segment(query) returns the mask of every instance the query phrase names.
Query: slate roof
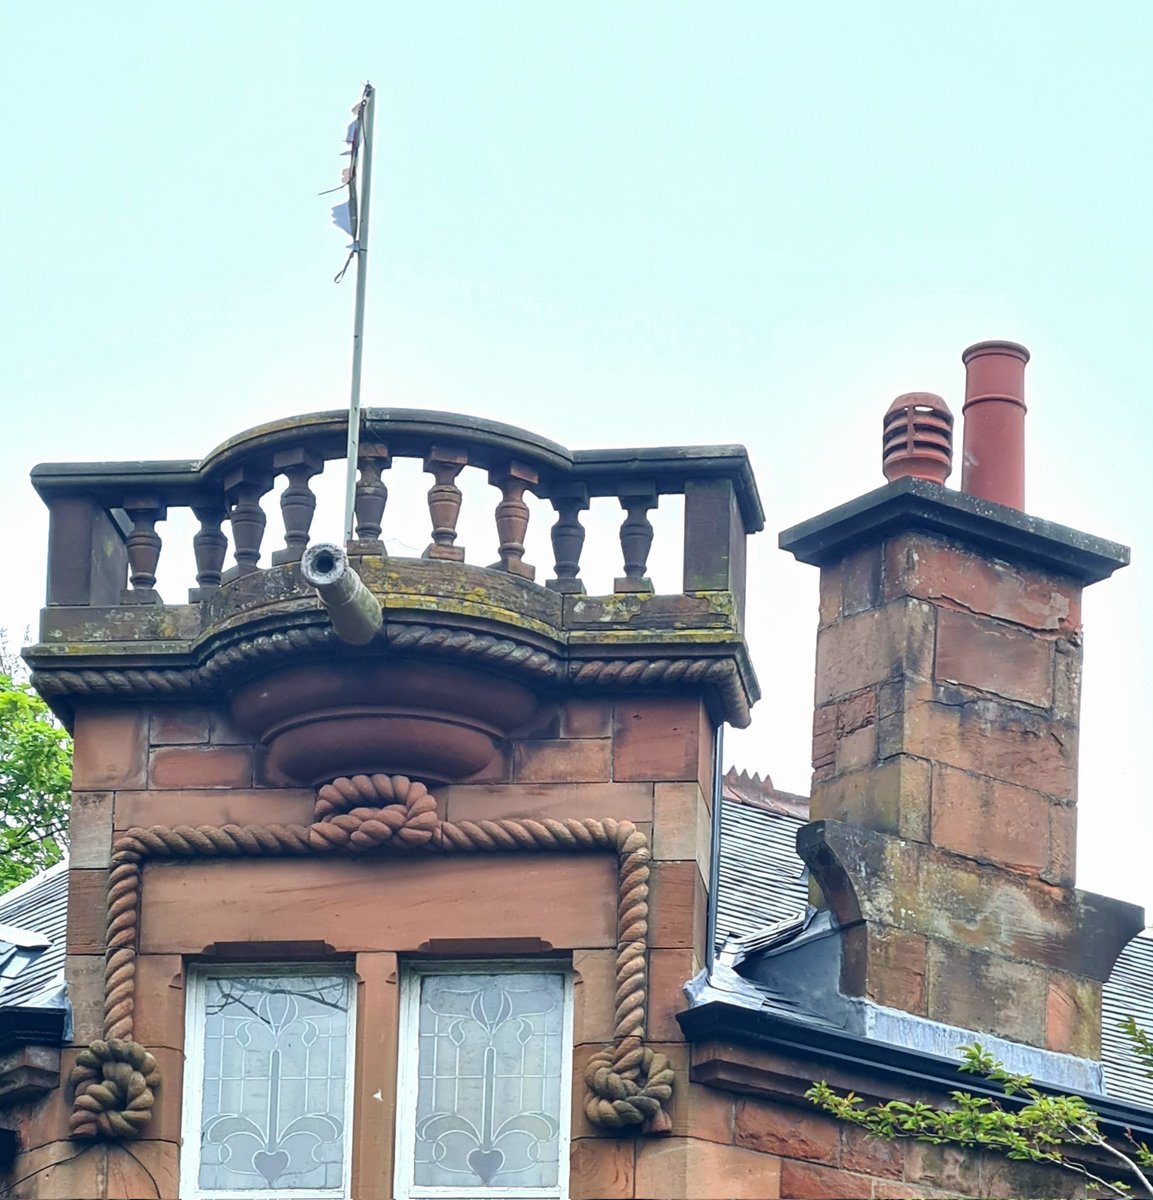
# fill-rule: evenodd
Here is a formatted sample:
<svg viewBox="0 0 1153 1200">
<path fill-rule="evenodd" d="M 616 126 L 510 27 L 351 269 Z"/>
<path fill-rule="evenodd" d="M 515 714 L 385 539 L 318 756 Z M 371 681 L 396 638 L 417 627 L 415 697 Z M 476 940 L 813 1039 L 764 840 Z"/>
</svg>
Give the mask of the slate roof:
<svg viewBox="0 0 1153 1200">
<path fill-rule="evenodd" d="M 797 830 L 809 819 L 807 799 L 776 791 L 769 780 L 730 771 L 723 781 L 716 933 L 718 949 L 728 937 L 740 937 L 805 910 L 807 895 L 807 873 L 794 848 Z"/>
<path fill-rule="evenodd" d="M 35 878 L 0 896 L 0 1007 L 7 1008 L 26 1005 L 59 987 L 63 983 L 67 906 L 67 863 L 60 863 Z"/>
<path fill-rule="evenodd" d="M 1153 1034 L 1153 929 L 1147 929 L 1127 946 L 1120 956 L 1104 990 L 1102 1010 L 1102 1055 L 1109 1094 L 1123 1096 L 1153 1106 L 1153 1079 L 1148 1078 L 1133 1052 L 1128 1038 L 1120 1028 L 1121 1022 L 1132 1015 L 1140 1027 Z"/>
</svg>

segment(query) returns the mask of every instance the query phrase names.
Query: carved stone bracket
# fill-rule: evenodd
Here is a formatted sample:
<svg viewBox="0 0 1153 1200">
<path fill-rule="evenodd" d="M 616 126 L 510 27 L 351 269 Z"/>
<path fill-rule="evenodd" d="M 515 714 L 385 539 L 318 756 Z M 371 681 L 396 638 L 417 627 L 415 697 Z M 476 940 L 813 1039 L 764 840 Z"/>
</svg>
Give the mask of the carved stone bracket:
<svg viewBox="0 0 1153 1200">
<path fill-rule="evenodd" d="M 436 800 L 422 784 L 402 776 L 364 775 L 338 779 L 318 790 L 313 824 L 305 825 L 147 827 L 128 830 L 113 846 L 108 905 L 103 1037 L 80 1053 L 70 1077 L 75 1099 L 70 1125 L 71 1137 L 117 1139 L 140 1136 L 149 1123 L 160 1076 L 154 1057 L 134 1040 L 135 987 L 142 867 L 148 860 L 208 857 L 268 857 L 370 853 L 385 849 L 455 853 L 531 851 L 616 853 L 619 861 L 614 1042 L 592 1057 L 587 1069 L 585 1112 L 591 1122 L 610 1132 L 642 1127 L 648 1133 L 667 1133 L 671 1126 L 663 1105 L 671 1096 L 675 1077 L 667 1057 L 645 1046 L 650 855 L 647 838 L 631 822 L 609 819 L 446 821 L 439 817 Z"/>
</svg>

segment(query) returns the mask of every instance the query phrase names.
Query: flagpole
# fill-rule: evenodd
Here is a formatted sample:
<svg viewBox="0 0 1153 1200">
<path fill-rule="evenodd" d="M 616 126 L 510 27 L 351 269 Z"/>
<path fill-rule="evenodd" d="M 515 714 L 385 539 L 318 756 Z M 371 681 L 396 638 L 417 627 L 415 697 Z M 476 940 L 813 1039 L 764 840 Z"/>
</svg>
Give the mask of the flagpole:
<svg viewBox="0 0 1153 1200">
<path fill-rule="evenodd" d="M 363 95 L 362 144 L 358 176 L 362 182 L 357 210 L 356 251 L 356 285 L 350 401 L 347 446 L 347 468 L 344 543 L 351 542 L 354 531 L 354 508 L 360 436 L 360 397 L 366 288 L 368 238 L 371 194 L 372 146 L 375 88 L 366 83 Z"/>
</svg>

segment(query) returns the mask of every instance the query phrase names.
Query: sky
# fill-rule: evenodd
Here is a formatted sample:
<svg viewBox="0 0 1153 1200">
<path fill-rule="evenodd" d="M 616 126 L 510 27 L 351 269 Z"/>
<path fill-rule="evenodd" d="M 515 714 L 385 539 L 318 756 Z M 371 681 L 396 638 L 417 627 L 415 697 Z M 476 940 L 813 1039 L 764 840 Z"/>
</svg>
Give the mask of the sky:
<svg viewBox="0 0 1153 1200">
<path fill-rule="evenodd" d="M 347 405 L 353 284 L 333 285 L 344 242 L 327 220 L 347 113 L 367 78 L 379 89 L 364 371 L 365 404 L 446 409 L 511 422 L 573 447 L 742 442 L 757 472 L 769 527 L 750 544 L 749 637 L 764 693 L 749 731 L 728 735 L 729 761 L 807 793 L 817 573 L 776 549 L 776 532 L 880 485 L 880 418 L 897 393 L 936 390 L 960 413 L 963 347 L 989 336 L 1028 345 L 1028 511 L 1133 546 L 1133 566 L 1088 591 L 1078 883 L 1153 907 L 1146 762 L 1153 662 L 1143 606 L 1153 534 L 1146 343 L 1153 319 L 1149 128 L 1153 10 L 1146 0 L 860 3 L 499 0 L 334 6 L 315 3 L 0 3 L 0 299 L 1 511 L 21 550 L 0 576 L 0 621 L 18 641 L 42 603 L 46 517 L 26 478 L 36 461 L 200 457 L 225 438 L 268 419 Z M 188 527 L 172 520 L 160 588 L 175 598 Z M 671 504 L 659 518 L 653 577 L 676 590 L 675 552 L 661 543 L 677 514 Z M 589 533 L 589 573 L 609 578 L 615 566 Z M 542 518 L 529 545 L 543 574 L 549 563 Z M 315 531 L 337 530 L 337 502 L 324 502 Z M 480 563 L 488 522 L 464 529 Z M 427 535 L 391 529 L 395 552 Z M 618 518 L 602 512 L 591 523 L 606 540 Z"/>
</svg>

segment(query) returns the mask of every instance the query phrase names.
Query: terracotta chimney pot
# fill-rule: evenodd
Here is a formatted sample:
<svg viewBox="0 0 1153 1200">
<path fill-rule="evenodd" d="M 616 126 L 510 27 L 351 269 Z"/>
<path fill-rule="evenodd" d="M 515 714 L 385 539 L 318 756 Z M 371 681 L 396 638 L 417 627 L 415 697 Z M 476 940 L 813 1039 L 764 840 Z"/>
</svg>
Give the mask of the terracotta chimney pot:
<svg viewBox="0 0 1153 1200">
<path fill-rule="evenodd" d="M 930 393 L 913 392 L 898 396 L 886 412 L 883 425 L 883 472 L 889 481 L 906 477 L 920 478 L 943 484 L 951 472 L 953 416 L 947 404 L 940 396 Z"/>
<path fill-rule="evenodd" d="M 1031 356 L 1025 347 L 1013 342 L 992 340 L 973 344 L 962 353 L 962 360 L 966 367 L 966 387 L 963 411 L 964 418 L 962 490 L 972 495 L 1020 510 L 1024 508 L 1024 425 L 1026 409 L 1024 398 L 1024 369 Z"/>
</svg>

